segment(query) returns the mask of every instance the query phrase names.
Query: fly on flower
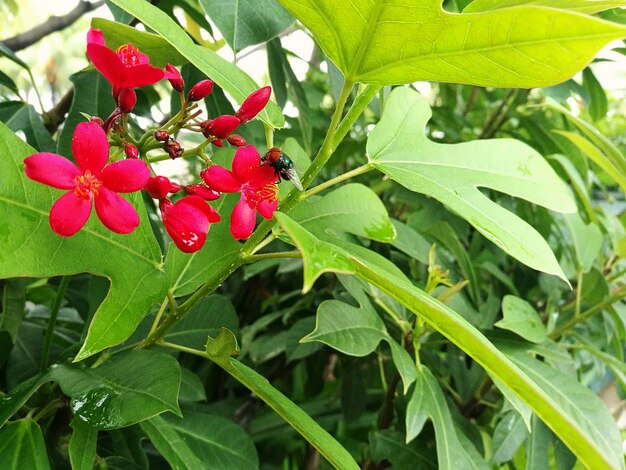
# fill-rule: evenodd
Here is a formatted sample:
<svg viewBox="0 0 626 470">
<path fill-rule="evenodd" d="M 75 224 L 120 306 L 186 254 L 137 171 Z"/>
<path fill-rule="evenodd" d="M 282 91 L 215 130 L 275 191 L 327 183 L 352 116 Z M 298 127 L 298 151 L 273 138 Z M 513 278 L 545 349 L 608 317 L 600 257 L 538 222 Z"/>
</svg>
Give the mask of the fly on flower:
<svg viewBox="0 0 626 470">
<path fill-rule="evenodd" d="M 261 160 L 263 165 L 264 164 L 271 166 L 274 170 L 275 175 L 278 179 L 279 183 L 283 179 L 291 181 L 292 183 L 298 190 L 303 191 L 303 187 L 301 182 L 295 169 L 293 161 L 279 148 L 274 147 L 269 149 Z"/>
</svg>

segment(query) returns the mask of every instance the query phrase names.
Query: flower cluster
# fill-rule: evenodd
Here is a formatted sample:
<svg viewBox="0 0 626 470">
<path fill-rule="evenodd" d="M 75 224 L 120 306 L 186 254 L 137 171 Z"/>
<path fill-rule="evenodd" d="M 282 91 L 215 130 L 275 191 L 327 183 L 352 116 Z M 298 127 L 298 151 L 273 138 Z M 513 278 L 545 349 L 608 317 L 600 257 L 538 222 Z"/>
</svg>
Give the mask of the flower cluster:
<svg viewBox="0 0 626 470">
<path fill-rule="evenodd" d="M 234 115 L 223 115 L 201 121 L 198 103 L 212 92 L 215 83 L 208 79 L 198 82 L 185 94 L 185 82 L 180 72 L 169 63 L 163 70 L 150 64 L 149 57 L 129 43 L 113 50 L 106 46 L 102 32 L 92 28 L 87 35 L 87 55 L 96 69 L 111 83 L 116 109 L 104 120 L 96 116 L 76 127 L 72 142 L 72 151 L 76 165 L 61 155 L 39 152 L 25 159 L 25 174 L 32 180 L 66 191 L 53 205 L 50 212 L 50 226 L 55 233 L 67 237 L 74 235 L 86 224 L 94 205 L 98 217 L 105 227 L 118 234 L 129 234 L 139 225 L 140 219 L 135 207 L 119 194 L 144 190 L 158 202 L 164 227 L 174 243 L 182 252 L 195 252 L 203 247 L 211 225 L 220 221 L 221 217 L 209 203 L 221 197 L 222 193 L 240 193 L 240 198 L 230 215 L 230 232 L 237 241 L 248 238 L 254 230 L 257 212 L 266 219 L 271 218 L 278 205 L 277 188 L 278 174 L 241 135 L 233 133 L 242 125 L 254 118 L 270 100 L 271 88 L 266 86 L 250 94 Z M 133 110 L 137 100 L 135 88 L 154 84 L 164 79 L 168 80 L 173 90 L 180 95 L 182 106 L 180 111 L 160 129 L 148 131 L 139 139 L 131 135 L 126 116 Z M 166 152 L 165 158 L 188 156 L 202 158 L 207 168 L 201 172 L 201 181 L 182 186 L 163 176 L 155 175 L 150 163 L 162 157 L 148 157 L 147 152 L 160 148 Z M 232 162 L 232 171 L 214 164 L 204 150 L 208 143 L 221 148 L 225 142 L 238 148 Z M 199 146 L 186 152 L 175 137 L 181 129 L 201 133 L 205 139 Z"/>
</svg>

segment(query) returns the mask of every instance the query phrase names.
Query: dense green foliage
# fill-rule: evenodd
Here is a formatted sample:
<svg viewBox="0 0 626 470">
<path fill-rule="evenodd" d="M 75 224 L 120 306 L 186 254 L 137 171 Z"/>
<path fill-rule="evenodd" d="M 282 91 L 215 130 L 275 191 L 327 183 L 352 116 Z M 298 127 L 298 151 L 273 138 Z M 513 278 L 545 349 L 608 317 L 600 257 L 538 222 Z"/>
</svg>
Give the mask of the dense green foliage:
<svg viewBox="0 0 626 470">
<path fill-rule="evenodd" d="M 116 21 L 93 18 L 111 48 L 132 42 L 158 66 L 179 65 L 188 88 L 208 76 L 217 87 L 202 103 L 209 116 L 230 115 L 259 84 L 220 51 L 230 51 L 238 59 L 257 46 L 267 54 L 266 82 L 273 87 L 273 101 L 240 133 L 262 153 L 276 144 L 294 161 L 305 190 L 300 193 L 288 180 L 280 184 L 278 211 L 241 243 L 231 237 L 228 222 L 236 197 L 225 194 L 213 203 L 223 220 L 212 225 L 203 249 L 185 254 L 169 241 L 154 200 L 134 193 L 129 199 L 140 214 L 141 224 L 128 236 L 110 232 L 93 216 L 78 234 L 63 239 L 48 228 L 49 209 L 61 192 L 25 178 L 23 159 L 37 152 L 52 151 L 70 157 L 73 129 L 90 114 L 106 119 L 115 106 L 111 86 L 95 69 L 75 70 L 71 105 L 60 130 L 22 98 L 13 78 L 0 72 L 0 289 L 0 469 L 253 469 L 513 468 L 518 469 L 624 468 L 623 435 L 609 407 L 626 395 L 626 276 L 626 142 L 619 98 L 604 90 L 591 62 L 602 46 L 626 36 L 625 2 L 570 0 L 447 0 L 370 1 L 211 0 L 111 0 L 106 3 Z M 128 124 L 143 159 L 153 165 L 166 158 L 148 138 L 180 109 L 178 95 L 164 82 L 137 89 L 138 101 Z M 196 183 L 208 160 L 230 168 L 234 148 L 212 146 L 182 131 L 179 139 L 189 151 L 177 161 Z M 315 44 L 311 57 L 299 57 L 290 44 L 292 30 L 307 30 Z M 0 61 L 11 61 L 30 75 L 29 65 L 0 43 Z M 296 63 L 306 63 L 306 73 L 296 75 Z M 619 398 L 610 403 L 607 389 Z"/>
</svg>

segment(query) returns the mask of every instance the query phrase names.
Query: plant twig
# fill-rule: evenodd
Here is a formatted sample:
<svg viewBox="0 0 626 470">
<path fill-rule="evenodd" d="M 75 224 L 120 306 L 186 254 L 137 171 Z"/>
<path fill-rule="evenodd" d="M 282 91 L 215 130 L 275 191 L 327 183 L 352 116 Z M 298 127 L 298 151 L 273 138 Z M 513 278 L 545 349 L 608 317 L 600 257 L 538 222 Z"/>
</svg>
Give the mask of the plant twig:
<svg viewBox="0 0 626 470">
<path fill-rule="evenodd" d="M 45 37 L 53 33 L 64 29 L 71 25 L 86 13 L 98 8 L 104 4 L 103 0 L 92 3 L 87 1 L 81 0 L 75 8 L 65 15 L 61 16 L 51 16 L 43 23 L 35 27 L 30 30 L 4 40 L 3 44 L 14 52 L 24 49 L 36 43 Z"/>
<path fill-rule="evenodd" d="M 59 126 L 63 123 L 70 108 L 74 97 L 74 89 L 72 86 L 56 104 L 56 105 L 42 115 L 46 129 L 52 134 L 53 134 L 57 131 Z"/>
</svg>

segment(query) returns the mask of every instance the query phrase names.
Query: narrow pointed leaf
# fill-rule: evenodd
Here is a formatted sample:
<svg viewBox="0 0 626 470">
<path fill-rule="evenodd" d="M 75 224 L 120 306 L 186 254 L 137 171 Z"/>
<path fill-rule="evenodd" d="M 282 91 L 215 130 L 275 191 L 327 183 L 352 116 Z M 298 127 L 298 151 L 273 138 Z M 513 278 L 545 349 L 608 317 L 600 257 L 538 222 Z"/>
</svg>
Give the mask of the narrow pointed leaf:
<svg viewBox="0 0 626 470">
<path fill-rule="evenodd" d="M 626 1 L 604 0 L 474 0 L 462 11 L 465 13 L 473 13 L 512 7 L 519 6 L 534 6 L 549 7 L 574 11 L 581 13 L 591 14 L 613 8 L 623 7 L 626 6 Z"/>
</svg>

